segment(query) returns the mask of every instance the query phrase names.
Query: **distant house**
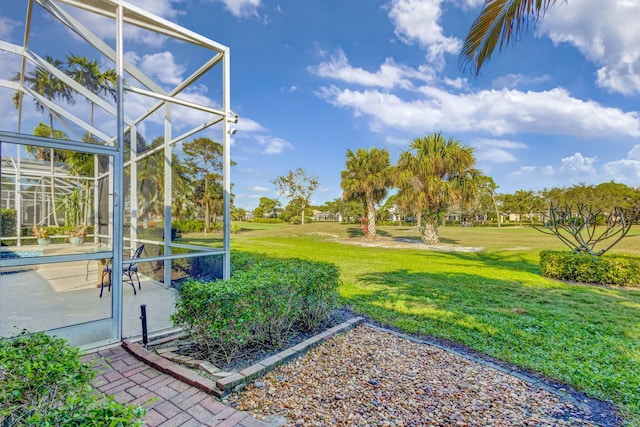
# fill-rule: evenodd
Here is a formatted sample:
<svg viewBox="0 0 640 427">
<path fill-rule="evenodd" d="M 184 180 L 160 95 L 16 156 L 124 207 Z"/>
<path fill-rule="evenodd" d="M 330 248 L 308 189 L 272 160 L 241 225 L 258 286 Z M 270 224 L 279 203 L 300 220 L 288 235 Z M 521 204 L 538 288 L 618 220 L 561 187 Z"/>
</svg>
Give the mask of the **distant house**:
<svg viewBox="0 0 640 427">
<path fill-rule="evenodd" d="M 317 210 L 313 210 L 313 220 L 316 221 L 321 222 L 340 221 L 340 215 L 338 214 L 333 214 L 329 212 L 325 212 Z"/>
</svg>

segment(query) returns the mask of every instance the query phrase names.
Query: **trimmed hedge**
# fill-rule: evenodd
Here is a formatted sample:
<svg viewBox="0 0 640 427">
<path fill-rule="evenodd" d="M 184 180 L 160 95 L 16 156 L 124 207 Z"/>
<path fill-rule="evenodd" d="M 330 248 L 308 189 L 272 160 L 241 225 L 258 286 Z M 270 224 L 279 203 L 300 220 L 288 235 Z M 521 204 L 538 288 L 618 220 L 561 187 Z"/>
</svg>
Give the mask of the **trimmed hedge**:
<svg viewBox="0 0 640 427">
<path fill-rule="evenodd" d="M 190 333 L 204 355 L 213 361 L 224 360 L 227 364 L 237 355 L 255 346 L 270 348 L 279 347 L 298 332 L 315 330 L 337 305 L 338 298 L 339 270 L 334 264 L 295 259 L 280 259 L 264 255 L 233 251 L 231 258 L 233 274 L 229 280 L 208 282 L 192 279 L 186 281 L 181 287 L 172 319 L 175 325 L 181 326 Z"/>
<path fill-rule="evenodd" d="M 628 256 L 615 255 L 595 256 L 563 251 L 542 251 L 539 256 L 543 275 L 550 278 L 580 282 L 624 286 L 640 286 L 640 259 Z"/>
<path fill-rule="evenodd" d="M 106 398 L 89 384 L 95 375 L 94 369 L 80 361 L 80 352 L 77 348 L 69 346 L 65 340 L 47 335 L 41 332 L 30 334 L 24 331 L 16 337 L 0 339 L 0 426 L 6 427 L 21 426 L 63 426 L 67 427 L 116 426 L 124 427 L 144 425 L 142 418 L 146 412 L 144 408 L 119 404 L 112 397 Z"/>
</svg>

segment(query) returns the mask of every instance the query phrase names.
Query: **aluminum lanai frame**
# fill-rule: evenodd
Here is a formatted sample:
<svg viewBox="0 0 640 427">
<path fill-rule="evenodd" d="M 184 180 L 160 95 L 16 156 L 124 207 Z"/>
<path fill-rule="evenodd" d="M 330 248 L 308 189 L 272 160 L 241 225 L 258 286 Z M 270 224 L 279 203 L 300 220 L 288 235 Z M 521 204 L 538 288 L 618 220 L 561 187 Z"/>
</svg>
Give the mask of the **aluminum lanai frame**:
<svg viewBox="0 0 640 427">
<path fill-rule="evenodd" d="M 113 195 L 110 205 L 113 216 L 112 239 L 113 245 L 114 277 L 121 277 L 123 261 L 123 219 L 124 195 L 123 174 L 125 163 L 123 150 L 125 133 L 131 132 L 131 160 L 126 163 L 132 167 L 131 175 L 136 177 L 136 161 L 152 153 L 138 156 L 135 143 L 136 125 L 156 112 L 164 112 L 164 143 L 155 150 L 164 150 L 166 171 L 171 167 L 170 159 L 173 145 L 211 126 L 221 123 L 223 139 L 223 176 L 224 206 L 223 247 L 221 251 L 209 248 L 171 244 L 165 239 L 163 256 L 145 258 L 149 261 L 162 261 L 170 265 L 165 270 L 165 283 L 171 281 L 171 259 L 206 254 L 221 254 L 223 258 L 223 279 L 229 278 L 230 269 L 229 246 L 230 232 L 230 126 L 239 119 L 230 107 L 230 52 L 229 48 L 169 21 L 154 15 L 128 2 L 119 0 L 27 0 L 24 40 L 22 46 L 0 40 L 0 51 L 16 54 L 22 58 L 19 74 L 24 77 L 28 63 L 45 69 L 103 110 L 115 117 L 117 125 L 116 135 L 107 135 L 61 106 L 50 101 L 31 90 L 23 81 L 11 81 L 0 79 L 0 86 L 21 92 L 37 100 L 50 114 L 76 125 L 102 140 L 106 148 L 110 146 L 117 149 L 106 152 L 113 154 L 113 173 L 111 177 Z M 80 85 L 29 49 L 32 13 L 36 6 L 40 6 L 102 54 L 115 63 L 117 76 L 117 99 L 115 108 L 103 99 Z M 124 23 L 141 28 L 212 51 L 212 57 L 190 76 L 168 93 L 124 58 Z M 220 109 L 180 99 L 178 95 L 207 72 L 217 66 L 222 66 L 222 104 Z M 111 48 L 69 13 L 69 7 L 112 19 L 115 23 L 116 41 L 115 49 Z M 176 137 L 172 135 L 171 108 L 173 104 L 209 113 L 213 118 Z M 134 119 L 124 116 L 124 95 L 127 91 L 158 100 L 155 104 L 140 116 Z M 164 173 L 164 236 L 171 236 L 171 173 Z M 122 310 L 122 296 L 119 288 L 115 288 L 113 304 L 113 338 L 119 341 L 122 337 L 122 326 L 119 320 Z M 18 134 L 0 131 L 0 141 L 21 141 L 22 104 L 18 110 Z M 132 230 L 130 238 L 136 239 L 137 197 L 133 184 L 131 204 Z M 172 246 L 204 251 L 197 254 L 171 255 Z M 37 261 L 41 263 L 56 262 L 74 259 L 78 256 L 65 255 L 48 257 Z M 125 72 L 145 87 L 136 87 L 124 82 Z M 0 265 L 23 264 L 30 261 L 24 260 L 1 260 Z M 55 147 L 57 142 L 38 138 L 38 144 Z M 104 150 L 96 149 L 87 151 L 98 153 Z M 26 140 L 33 140 L 31 136 L 26 136 Z"/>
</svg>

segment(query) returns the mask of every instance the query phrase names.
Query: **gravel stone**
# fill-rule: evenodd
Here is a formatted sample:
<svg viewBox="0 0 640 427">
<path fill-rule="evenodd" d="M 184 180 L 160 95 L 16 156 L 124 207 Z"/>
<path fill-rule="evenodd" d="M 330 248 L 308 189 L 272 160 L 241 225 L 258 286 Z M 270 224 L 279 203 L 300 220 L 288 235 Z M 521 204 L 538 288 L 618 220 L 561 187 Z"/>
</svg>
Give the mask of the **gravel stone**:
<svg viewBox="0 0 640 427">
<path fill-rule="evenodd" d="M 560 397 L 534 385 L 485 365 L 423 343 L 416 343 L 387 332 L 361 325 L 314 348 L 302 356 L 276 368 L 261 379 L 265 386 L 261 388 L 249 387 L 231 398 L 239 403 L 235 409 L 247 411 L 260 420 L 280 419 L 279 425 L 292 426 L 467 426 L 597 426 L 588 420 L 589 414 Z"/>
</svg>

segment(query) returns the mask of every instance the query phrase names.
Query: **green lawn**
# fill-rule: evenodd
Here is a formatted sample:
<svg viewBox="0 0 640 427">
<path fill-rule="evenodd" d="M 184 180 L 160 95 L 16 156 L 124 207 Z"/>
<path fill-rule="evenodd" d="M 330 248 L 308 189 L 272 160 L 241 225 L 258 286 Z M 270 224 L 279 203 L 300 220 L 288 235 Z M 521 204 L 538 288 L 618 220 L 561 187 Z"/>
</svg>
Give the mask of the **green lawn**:
<svg viewBox="0 0 640 427">
<path fill-rule="evenodd" d="M 357 227 L 332 223 L 318 223 L 302 226 L 238 223 L 243 230 L 232 236 L 232 248 L 333 262 L 341 268 L 342 282 L 340 292 L 346 303 L 358 312 L 411 333 L 431 335 L 461 343 L 475 350 L 541 373 L 571 385 L 595 397 L 618 404 L 631 425 L 640 425 L 640 290 L 566 284 L 541 277 L 538 256 L 540 249 L 565 248 L 557 239 L 528 228 L 478 228 L 445 227 L 440 230 L 443 243 L 464 247 L 483 247 L 482 252 L 441 252 L 410 249 L 389 249 L 358 246 L 335 242 L 336 237 L 363 240 Z M 616 247 L 616 252 L 640 256 L 640 230 L 636 229 Z M 418 238 L 418 233 L 408 227 L 380 227 L 379 234 L 385 237 Z M 213 243 L 210 237 L 191 235 L 182 237 L 184 241 Z"/>
</svg>

